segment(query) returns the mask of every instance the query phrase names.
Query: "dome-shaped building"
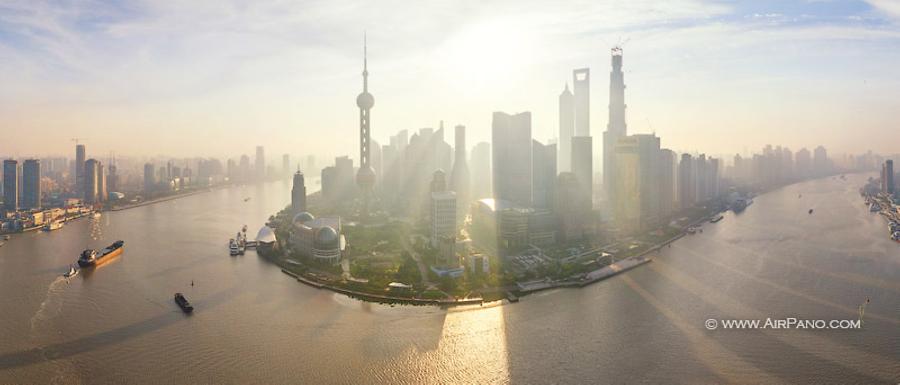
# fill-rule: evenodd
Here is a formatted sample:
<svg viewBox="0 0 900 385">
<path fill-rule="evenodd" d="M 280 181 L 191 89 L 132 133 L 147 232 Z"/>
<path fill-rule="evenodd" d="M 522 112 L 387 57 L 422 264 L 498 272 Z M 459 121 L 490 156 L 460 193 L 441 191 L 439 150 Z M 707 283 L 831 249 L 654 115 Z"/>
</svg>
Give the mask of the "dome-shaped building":
<svg viewBox="0 0 900 385">
<path fill-rule="evenodd" d="M 292 221 L 293 228 L 291 232 L 290 247 L 301 255 L 323 263 L 335 265 L 339 263 L 341 258 L 341 222 L 339 217 L 328 217 L 316 218 L 308 212 L 302 212 L 295 215 Z"/>
<path fill-rule="evenodd" d="M 295 226 L 308 222 L 313 221 L 315 218 L 311 213 L 304 211 L 295 215 L 292 220 L 292 224 Z"/>
</svg>

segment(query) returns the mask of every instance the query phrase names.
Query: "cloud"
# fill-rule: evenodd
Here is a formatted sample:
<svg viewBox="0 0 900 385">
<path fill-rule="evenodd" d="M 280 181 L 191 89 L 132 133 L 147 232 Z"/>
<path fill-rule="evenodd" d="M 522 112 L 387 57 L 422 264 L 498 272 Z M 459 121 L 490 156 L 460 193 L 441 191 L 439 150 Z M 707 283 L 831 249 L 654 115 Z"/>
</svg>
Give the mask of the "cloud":
<svg viewBox="0 0 900 385">
<path fill-rule="evenodd" d="M 866 0 L 867 3 L 882 13 L 896 20 L 900 20 L 900 1 L 896 0 Z"/>
</svg>

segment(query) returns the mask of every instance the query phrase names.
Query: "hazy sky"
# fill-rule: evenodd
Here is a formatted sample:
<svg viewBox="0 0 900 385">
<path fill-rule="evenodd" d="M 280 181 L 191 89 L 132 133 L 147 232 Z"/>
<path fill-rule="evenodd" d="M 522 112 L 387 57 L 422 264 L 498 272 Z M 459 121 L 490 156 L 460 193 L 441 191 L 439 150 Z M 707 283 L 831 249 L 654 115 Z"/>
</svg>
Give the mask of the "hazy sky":
<svg viewBox="0 0 900 385">
<path fill-rule="evenodd" d="M 845 1 L 766 1 L 728 2 L 693 0 L 551 1 L 265 1 L 75 1 L 0 0 L 0 156 L 72 152 L 70 138 L 83 137 L 91 154 L 229 155 L 252 154 L 254 145 L 264 144 L 270 157 L 287 151 L 295 155 L 345 153 L 357 158 L 358 120 L 355 98 L 361 89 L 362 36 L 368 30 L 370 89 L 376 98 L 371 120 L 374 139 L 383 143 L 398 130 L 461 124 L 469 126 L 469 145 L 490 138 L 491 111 L 532 111 L 534 138 L 544 140 L 557 136 L 557 98 L 575 67 L 592 68 L 591 133 L 598 139 L 607 124 L 609 47 L 624 40 L 629 132 L 657 132 L 666 148 L 717 153 L 752 151 L 769 142 L 794 148 L 823 144 L 833 151 L 900 152 L 900 2 L 893 0 Z"/>
</svg>

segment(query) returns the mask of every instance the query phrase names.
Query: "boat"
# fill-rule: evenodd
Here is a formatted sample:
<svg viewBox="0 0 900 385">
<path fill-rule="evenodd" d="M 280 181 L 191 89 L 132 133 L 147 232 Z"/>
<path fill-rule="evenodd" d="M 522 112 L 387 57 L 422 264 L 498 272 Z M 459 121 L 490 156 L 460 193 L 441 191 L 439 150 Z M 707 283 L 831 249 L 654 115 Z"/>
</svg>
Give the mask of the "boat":
<svg viewBox="0 0 900 385">
<path fill-rule="evenodd" d="M 249 197 L 247 197 L 242 201 L 247 202 L 252 198 Z"/>
<path fill-rule="evenodd" d="M 738 199 L 732 204 L 731 208 L 733 212 L 738 213 L 742 212 L 748 205 L 748 204 L 747 200 L 743 199 Z"/>
<path fill-rule="evenodd" d="M 51 231 L 59 229 L 63 227 L 64 223 L 65 222 L 58 220 L 57 220 L 49 222 L 44 229 L 47 231 Z"/>
<path fill-rule="evenodd" d="M 231 256 L 235 256 L 239 254 L 239 248 L 237 243 L 234 239 L 230 239 L 229 242 L 229 248 L 230 254 Z"/>
<path fill-rule="evenodd" d="M 815 209 L 809 209 L 808 214 L 812 214 L 814 210 Z"/>
<path fill-rule="evenodd" d="M 121 254 L 124 245 L 124 241 L 119 240 L 99 251 L 92 249 L 87 249 L 82 252 L 77 262 L 80 267 L 88 267 L 95 266 L 104 259 L 110 258 Z"/>
<path fill-rule="evenodd" d="M 686 230 L 688 234 L 694 234 L 698 231 L 697 230 L 695 227 L 691 226 L 692 227 L 688 227 Z"/>
<path fill-rule="evenodd" d="M 177 304 L 182 310 L 185 313 L 192 313 L 193 307 L 184 296 L 182 293 L 175 293 L 174 299 Z"/>
<path fill-rule="evenodd" d="M 711 223 L 716 223 L 722 220 L 724 217 L 723 215 L 719 215 L 716 217 L 711 219 L 710 222 Z"/>
<path fill-rule="evenodd" d="M 10 235 L 6 235 L 2 238 L 5 240 L 9 240 L 11 239 Z"/>
<path fill-rule="evenodd" d="M 69 278 L 76 276 L 79 272 L 80 271 L 76 269 L 74 265 L 70 265 L 70 270 L 62 275 L 64 276 L 62 277 Z"/>
</svg>

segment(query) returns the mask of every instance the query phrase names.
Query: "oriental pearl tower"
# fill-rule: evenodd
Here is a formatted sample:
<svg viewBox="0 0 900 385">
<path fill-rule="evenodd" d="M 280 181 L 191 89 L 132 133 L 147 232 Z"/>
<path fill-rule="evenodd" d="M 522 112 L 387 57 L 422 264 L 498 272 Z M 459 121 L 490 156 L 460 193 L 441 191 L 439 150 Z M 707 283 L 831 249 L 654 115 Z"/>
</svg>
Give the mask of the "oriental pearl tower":
<svg viewBox="0 0 900 385">
<path fill-rule="evenodd" d="M 359 121 L 360 119 L 360 166 L 356 178 L 357 184 L 363 196 L 363 207 L 362 216 L 367 217 L 376 177 L 375 173 L 370 164 L 370 110 L 374 104 L 374 96 L 368 92 L 367 80 L 368 76 L 367 65 L 367 52 L 366 39 L 364 35 L 364 69 L 362 73 L 363 77 L 363 91 L 358 96 L 356 102 L 360 110 Z"/>
</svg>

